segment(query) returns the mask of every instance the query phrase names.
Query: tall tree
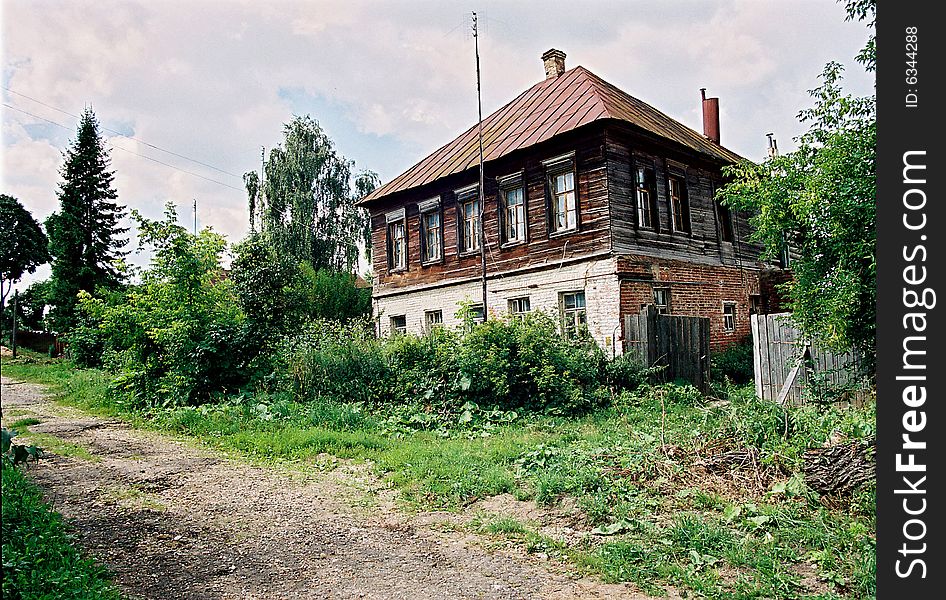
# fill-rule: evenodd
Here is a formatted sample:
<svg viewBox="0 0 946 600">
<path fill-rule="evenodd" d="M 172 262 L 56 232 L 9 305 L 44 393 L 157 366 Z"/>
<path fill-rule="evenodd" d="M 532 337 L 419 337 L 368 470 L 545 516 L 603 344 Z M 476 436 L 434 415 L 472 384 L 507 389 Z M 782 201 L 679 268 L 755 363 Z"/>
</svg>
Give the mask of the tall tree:
<svg viewBox="0 0 946 600">
<path fill-rule="evenodd" d="M 733 181 L 718 192 L 725 205 L 754 212 L 755 238 L 764 243 L 768 257 L 775 257 L 787 244 L 800 257 L 791 265 L 795 277 L 786 287 L 793 311 L 793 319 L 807 335 L 838 349 L 858 348 L 870 362 L 875 354 L 876 288 L 876 175 L 876 119 L 875 96 L 855 97 L 842 92 L 842 65 L 833 62 L 824 67 L 821 86 L 811 91 L 815 106 L 799 113 L 800 122 L 808 124 L 808 131 L 797 139 L 797 150 L 756 164 L 746 161 L 728 169 Z M 876 12 L 876 0 L 850 0 L 845 3 L 849 20 L 866 20 L 872 29 Z M 869 72 L 874 70 L 876 49 L 873 34 L 857 59 Z"/>
<path fill-rule="evenodd" d="M 284 142 L 272 150 L 264 166 L 262 183 L 254 173 L 245 175 L 252 221 L 259 215 L 259 230 L 280 253 L 311 264 L 313 268 L 352 272 L 357 266 L 360 245 L 368 248 L 368 219 L 365 211 L 355 206 L 357 200 L 376 186 L 378 179 L 374 173 L 365 172 L 354 178 L 354 193 L 352 189 L 352 163 L 337 153 L 331 140 L 311 116 L 296 117 L 284 126 Z"/>
<path fill-rule="evenodd" d="M 76 324 L 77 293 L 82 290 L 92 293 L 99 287 L 114 288 L 122 281 L 117 262 L 128 253 L 122 250 L 129 240 L 121 237 L 128 229 L 118 226 L 125 209 L 115 202 L 117 194 L 114 188 L 114 172 L 109 170 L 110 158 L 103 140 L 98 131 L 98 122 L 92 110 L 87 108 L 80 118 L 76 139 L 64 153 L 65 161 L 61 171 L 62 181 L 59 187 L 60 210 L 49 217 L 46 222 L 50 253 L 53 259 L 49 291 L 52 324 L 56 331 L 67 331 Z"/>
<path fill-rule="evenodd" d="M 6 299 L 13 285 L 26 273 L 34 273 L 37 267 L 49 261 L 48 240 L 39 224 L 18 200 L 3 193 L 0 197 L 0 315 L 5 307 Z"/>
</svg>

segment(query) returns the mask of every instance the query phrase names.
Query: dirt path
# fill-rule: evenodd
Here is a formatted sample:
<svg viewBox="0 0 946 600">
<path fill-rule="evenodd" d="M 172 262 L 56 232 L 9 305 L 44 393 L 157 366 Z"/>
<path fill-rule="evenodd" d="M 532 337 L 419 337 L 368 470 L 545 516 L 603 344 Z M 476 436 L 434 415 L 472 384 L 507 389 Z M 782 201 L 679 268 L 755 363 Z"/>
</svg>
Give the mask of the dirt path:
<svg viewBox="0 0 946 600">
<path fill-rule="evenodd" d="M 41 386 L 2 379 L 3 418 L 5 423 L 32 416 L 40 420 L 30 432 L 49 434 L 86 451 L 51 453 L 28 470 L 30 477 L 40 485 L 55 508 L 73 522 L 80 544 L 112 571 L 118 584 L 132 598 L 255 599 L 321 598 L 407 598 L 412 599 L 513 598 L 646 598 L 627 586 L 571 579 L 560 566 L 510 546 L 489 549 L 489 541 L 457 529 L 461 516 L 432 513 L 412 515 L 396 510 L 390 498 L 370 490 L 378 485 L 359 465 L 344 465 L 325 473 L 306 476 L 246 465 L 209 450 L 159 434 L 132 429 L 124 423 L 91 417 L 48 400 Z"/>
</svg>

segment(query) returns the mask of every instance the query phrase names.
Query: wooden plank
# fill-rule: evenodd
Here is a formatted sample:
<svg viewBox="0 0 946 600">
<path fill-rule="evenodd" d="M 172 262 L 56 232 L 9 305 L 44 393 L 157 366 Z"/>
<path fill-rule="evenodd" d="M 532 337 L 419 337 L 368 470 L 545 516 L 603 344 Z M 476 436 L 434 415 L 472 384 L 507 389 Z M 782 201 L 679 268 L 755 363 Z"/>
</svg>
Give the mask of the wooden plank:
<svg viewBox="0 0 946 600">
<path fill-rule="evenodd" d="M 759 330 L 760 326 L 759 322 L 763 315 L 755 314 L 750 316 L 750 327 L 753 349 L 753 369 L 756 397 L 763 397 L 762 384 L 761 351 L 761 342 Z"/>
</svg>

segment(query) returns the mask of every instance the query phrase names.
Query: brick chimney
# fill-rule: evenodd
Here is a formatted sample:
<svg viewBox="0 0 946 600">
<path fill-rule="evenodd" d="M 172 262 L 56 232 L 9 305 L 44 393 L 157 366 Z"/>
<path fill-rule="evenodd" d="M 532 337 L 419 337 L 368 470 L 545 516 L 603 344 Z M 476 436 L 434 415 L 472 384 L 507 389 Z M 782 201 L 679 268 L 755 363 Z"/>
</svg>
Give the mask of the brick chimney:
<svg viewBox="0 0 946 600">
<path fill-rule="evenodd" d="M 701 88 L 702 104 L 704 136 L 719 145 L 720 143 L 719 98 L 706 98 L 706 88 Z"/>
<path fill-rule="evenodd" d="M 541 55 L 543 61 L 546 75 L 546 79 L 552 79 L 557 77 L 565 71 L 565 65 L 564 61 L 566 54 L 560 50 L 554 49 L 550 49 Z"/>
</svg>

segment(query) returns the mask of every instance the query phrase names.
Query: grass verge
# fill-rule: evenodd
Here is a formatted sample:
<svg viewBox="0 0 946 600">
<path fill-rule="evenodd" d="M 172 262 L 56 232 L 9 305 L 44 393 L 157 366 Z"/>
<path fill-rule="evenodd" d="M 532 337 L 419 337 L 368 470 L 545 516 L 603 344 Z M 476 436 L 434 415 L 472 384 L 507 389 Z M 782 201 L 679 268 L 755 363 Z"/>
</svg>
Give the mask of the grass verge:
<svg viewBox="0 0 946 600">
<path fill-rule="evenodd" d="M 42 500 L 40 491 L 17 469 L 4 464 L 2 471 L 2 557 L 3 564 L 2 598 L 29 600 L 45 600 L 62 599 L 91 600 L 120 599 L 120 593 L 110 582 L 104 569 L 80 554 L 74 546 L 59 514 L 52 511 Z"/>
</svg>

